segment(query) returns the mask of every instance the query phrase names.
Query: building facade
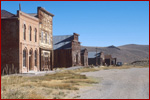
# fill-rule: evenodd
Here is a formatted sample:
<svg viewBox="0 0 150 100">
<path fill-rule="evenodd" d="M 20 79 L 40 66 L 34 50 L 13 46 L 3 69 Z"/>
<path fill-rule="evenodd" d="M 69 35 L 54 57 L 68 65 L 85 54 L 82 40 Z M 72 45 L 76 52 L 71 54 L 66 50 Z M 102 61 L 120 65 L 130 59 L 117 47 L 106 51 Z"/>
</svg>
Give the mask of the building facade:
<svg viewBox="0 0 150 100">
<path fill-rule="evenodd" d="M 40 52 L 39 50 L 40 56 L 40 67 L 41 65 L 40 69 L 41 71 L 48 70 L 52 70 L 53 68 L 53 61 L 54 63 L 53 58 L 53 40 L 52 27 L 53 29 L 52 25 L 53 27 L 52 23 L 53 17 L 54 15 L 50 13 L 43 8 L 42 7 L 38 7 L 38 11 L 37 16 L 39 19 L 39 44 Z"/>
<path fill-rule="evenodd" d="M 36 72 L 39 71 L 39 37 L 38 39 L 39 31 L 39 19 L 31 16 L 21 11 L 17 11 L 17 15 L 12 14 L 4 10 L 3 10 L 1 14 L 1 20 L 2 28 L 1 26 L 2 32 L 1 30 L 2 41 L 1 39 L 2 47 L 2 56 L 1 54 L 2 60 L 2 68 L 1 66 L 2 73 L 24 73 L 32 71 Z M 9 16 L 9 15 L 13 15 L 14 16 Z"/>
<path fill-rule="evenodd" d="M 19 60 L 20 64 L 19 62 L 20 69 L 19 67 L 20 71 L 18 72 L 22 73 L 32 71 L 37 71 L 35 72 L 39 71 L 39 66 L 40 68 L 39 63 L 39 19 L 31 16 L 23 12 L 19 11 L 18 11 L 17 15 L 19 19 Z"/>
<path fill-rule="evenodd" d="M 81 50 L 80 42 L 78 40 L 79 35 L 76 33 L 72 34 L 74 35 L 67 35 L 57 36 L 53 36 L 53 41 L 54 57 L 54 67 L 57 68 L 64 67 L 79 66 L 81 65 L 81 55 L 80 48 Z"/>
<path fill-rule="evenodd" d="M 1 54 L 2 61 L 1 68 L 1 72 L 5 74 L 18 73 L 24 73 L 41 71 L 48 70 L 52 70 L 53 68 L 53 43 L 52 26 L 53 14 L 50 13 L 41 7 L 37 7 L 37 13 L 28 14 L 18 10 L 16 15 L 4 10 L 1 10 L 1 22 L 2 28 L 1 26 L 1 31 L 2 41 L 1 39 L 2 49 L 1 51 L 2 55 Z"/>
</svg>

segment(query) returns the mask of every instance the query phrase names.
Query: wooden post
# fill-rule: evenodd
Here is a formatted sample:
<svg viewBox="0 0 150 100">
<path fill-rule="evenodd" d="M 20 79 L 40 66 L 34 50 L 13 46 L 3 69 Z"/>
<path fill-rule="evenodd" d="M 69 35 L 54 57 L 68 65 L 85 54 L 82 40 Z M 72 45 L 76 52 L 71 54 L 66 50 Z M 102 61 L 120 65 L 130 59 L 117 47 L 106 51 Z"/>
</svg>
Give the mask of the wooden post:
<svg viewBox="0 0 150 100">
<path fill-rule="evenodd" d="M 98 62 L 97 55 L 97 46 L 96 49 L 96 67 L 98 65 L 97 60 Z"/>
</svg>

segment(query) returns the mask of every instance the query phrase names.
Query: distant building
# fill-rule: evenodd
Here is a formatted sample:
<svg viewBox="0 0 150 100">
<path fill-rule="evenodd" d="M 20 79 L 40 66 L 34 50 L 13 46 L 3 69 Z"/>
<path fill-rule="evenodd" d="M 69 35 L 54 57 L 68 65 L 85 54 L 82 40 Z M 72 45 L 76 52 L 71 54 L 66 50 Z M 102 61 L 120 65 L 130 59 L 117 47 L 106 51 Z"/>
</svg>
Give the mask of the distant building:
<svg viewBox="0 0 150 100">
<path fill-rule="evenodd" d="M 54 57 L 54 67 L 57 68 L 64 67 L 79 66 L 81 65 L 81 58 L 80 47 L 81 49 L 80 42 L 78 40 L 79 35 L 76 33 L 72 34 L 74 35 L 67 35 L 57 36 L 53 36 L 53 41 Z"/>
<path fill-rule="evenodd" d="M 84 49 L 82 49 L 81 52 L 81 65 L 84 66 L 88 66 L 88 52 L 86 48 Z"/>
<path fill-rule="evenodd" d="M 104 53 L 102 52 L 98 53 L 94 52 L 88 52 L 88 64 L 91 65 L 95 65 L 95 66 L 99 65 L 104 66 L 104 65 L 108 66 L 113 65 L 115 66 L 116 65 L 116 61 L 117 59 L 116 58 L 112 58 L 112 56 L 110 55 L 104 55 Z"/>
<path fill-rule="evenodd" d="M 100 53 L 92 52 L 88 52 L 88 65 L 94 65 L 95 66 L 100 65 Z"/>
<path fill-rule="evenodd" d="M 118 58 L 112 58 L 112 56 L 110 55 L 105 55 L 105 62 L 107 66 L 114 65 L 115 67 L 117 59 Z"/>
</svg>

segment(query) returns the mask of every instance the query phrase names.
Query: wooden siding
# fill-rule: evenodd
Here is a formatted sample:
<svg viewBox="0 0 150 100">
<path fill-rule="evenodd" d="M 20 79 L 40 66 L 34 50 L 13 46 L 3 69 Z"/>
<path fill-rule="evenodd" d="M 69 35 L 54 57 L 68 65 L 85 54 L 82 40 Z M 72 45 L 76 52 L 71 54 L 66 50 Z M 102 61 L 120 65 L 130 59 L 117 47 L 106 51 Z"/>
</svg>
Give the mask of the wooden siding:
<svg viewBox="0 0 150 100">
<path fill-rule="evenodd" d="M 58 68 L 67 67 L 71 67 L 72 65 L 72 49 L 68 49 L 64 50 L 54 50 L 54 68 Z"/>
</svg>

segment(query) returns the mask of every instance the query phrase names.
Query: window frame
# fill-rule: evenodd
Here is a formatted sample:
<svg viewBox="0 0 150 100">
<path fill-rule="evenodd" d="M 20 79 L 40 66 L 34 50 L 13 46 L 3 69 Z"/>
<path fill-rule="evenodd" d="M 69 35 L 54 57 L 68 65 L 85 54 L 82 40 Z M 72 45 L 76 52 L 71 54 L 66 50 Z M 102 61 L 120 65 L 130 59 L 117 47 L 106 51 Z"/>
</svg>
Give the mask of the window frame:
<svg viewBox="0 0 150 100">
<path fill-rule="evenodd" d="M 35 38 L 35 42 L 37 42 L 37 29 L 35 27 L 35 35 L 34 33 L 35 37 L 33 38 Z"/>
<path fill-rule="evenodd" d="M 32 27 L 30 25 L 29 30 L 29 41 L 32 41 Z"/>
<path fill-rule="evenodd" d="M 26 25 L 24 23 L 23 28 L 23 40 L 26 40 Z"/>
</svg>

